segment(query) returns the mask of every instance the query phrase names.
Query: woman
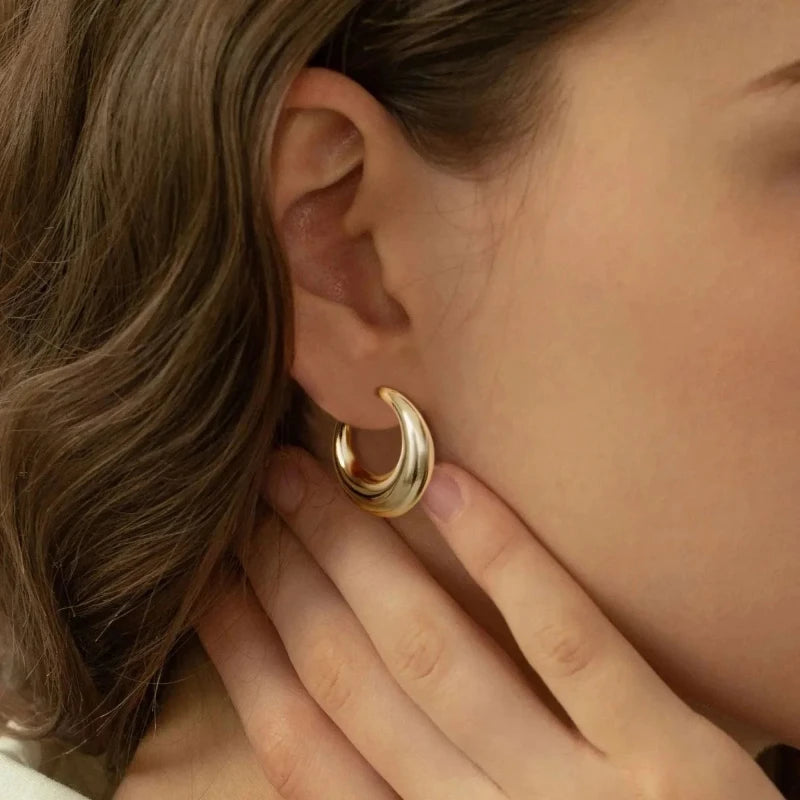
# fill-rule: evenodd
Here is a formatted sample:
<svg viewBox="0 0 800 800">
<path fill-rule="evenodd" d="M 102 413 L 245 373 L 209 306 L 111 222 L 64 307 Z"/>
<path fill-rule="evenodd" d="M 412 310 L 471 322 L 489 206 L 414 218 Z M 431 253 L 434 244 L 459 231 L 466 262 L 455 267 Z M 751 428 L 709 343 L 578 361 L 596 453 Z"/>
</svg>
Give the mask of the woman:
<svg viewBox="0 0 800 800">
<path fill-rule="evenodd" d="M 441 762 L 456 736 L 431 741 L 426 762 L 409 727 L 407 757 L 376 764 L 328 727 L 315 784 L 282 779 L 257 733 L 277 712 L 264 671 L 259 703 L 241 701 L 241 677 L 213 645 L 250 608 L 245 641 L 262 648 L 270 596 L 225 601 L 238 554 L 253 583 L 273 562 L 263 543 L 285 540 L 259 503 L 264 462 L 278 445 L 301 444 L 330 464 L 330 422 L 345 421 L 361 432 L 355 449 L 373 471 L 386 470 L 397 457 L 396 417 L 374 392 L 384 384 L 414 401 L 432 430 L 437 456 L 480 502 L 460 516 L 539 544 L 539 569 L 565 568 L 551 597 L 583 610 L 616 657 L 600 663 L 638 665 L 620 674 L 651 704 L 635 730 L 655 733 L 618 741 L 604 796 L 663 798 L 677 787 L 651 777 L 705 775 L 702 797 L 772 796 L 751 758 L 770 743 L 800 744 L 797 498 L 800 479 L 798 153 L 800 7 L 788 2 L 552 0 L 260 0 L 45 3 L 3 2 L 0 143 L 3 354 L 1 465 L 3 616 L 18 708 L 6 711 L 36 735 L 105 752 L 121 797 L 178 795 L 184 768 L 203 797 L 277 796 L 319 797 L 353 796 L 355 785 L 411 798 L 444 796 L 434 780 L 480 755 Z M 476 776 L 475 800 L 505 782 L 582 798 L 595 771 L 563 749 L 570 721 L 598 756 L 613 748 L 607 727 L 600 736 L 525 644 L 508 606 L 480 581 L 454 539 L 420 508 L 380 524 L 409 545 L 417 580 L 423 566 L 528 677 L 523 710 L 538 698 L 553 717 L 525 752 L 545 747 L 535 778 L 501 742 L 508 773 Z M 300 637 L 309 590 L 294 595 L 297 618 L 283 617 L 274 634 Z M 232 700 L 186 635 L 205 621 L 204 642 Z M 406 720 L 376 693 L 362 719 Z M 328 530 L 348 542 L 344 507 L 335 505 Z M 285 661 L 271 684 L 298 695 Z M 362 783 L 346 784 L 341 764 L 357 762 Z M 163 700 L 165 724 L 141 739 Z M 522 697 L 519 683 L 495 682 L 486 686 Z M 357 558 L 343 547 L 330 572 Z"/>
</svg>

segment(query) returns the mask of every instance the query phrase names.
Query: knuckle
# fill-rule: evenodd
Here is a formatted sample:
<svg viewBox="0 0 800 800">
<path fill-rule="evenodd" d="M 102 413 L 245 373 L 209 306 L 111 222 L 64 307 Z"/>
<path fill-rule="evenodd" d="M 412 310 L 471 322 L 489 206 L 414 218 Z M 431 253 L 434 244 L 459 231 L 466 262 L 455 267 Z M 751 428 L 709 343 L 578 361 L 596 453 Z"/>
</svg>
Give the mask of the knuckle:
<svg viewBox="0 0 800 800">
<path fill-rule="evenodd" d="M 614 782 L 613 791 L 609 797 L 617 798 L 622 796 L 631 800 L 650 800 L 654 798 L 667 800 L 671 795 L 662 793 L 663 785 L 649 775 L 646 769 L 631 766 L 624 764 L 618 764 L 616 769 L 619 780 Z"/>
<path fill-rule="evenodd" d="M 299 734 L 300 726 L 295 725 L 297 715 L 290 714 L 274 714 L 274 723 L 265 725 L 260 729 L 253 745 L 261 767 L 270 785 L 286 800 L 304 797 L 302 781 L 309 762 L 309 755 L 305 745 L 300 743 L 309 739 Z M 292 721 L 289 725 L 282 721 L 285 717 Z"/>
<path fill-rule="evenodd" d="M 312 645 L 304 665 L 305 683 L 310 693 L 326 711 L 335 713 L 341 711 L 350 701 L 354 691 L 356 670 L 351 659 L 343 651 L 341 644 L 337 644 L 334 637 L 327 635 L 317 639 Z"/>
<path fill-rule="evenodd" d="M 396 641 L 394 652 L 394 670 L 397 677 L 402 680 L 417 683 L 424 681 L 429 682 L 440 678 L 444 670 L 445 656 L 447 650 L 444 633 L 438 625 L 434 623 L 423 613 L 414 613 Z"/>
<path fill-rule="evenodd" d="M 591 639 L 578 623 L 571 622 L 565 623 L 549 623 L 538 629 L 534 635 L 536 650 L 541 656 L 548 670 L 560 677 L 571 677 L 584 671 L 594 660 L 594 648 Z"/>
<path fill-rule="evenodd" d="M 633 775 L 630 786 L 636 800 L 648 800 L 652 798 L 667 800 L 689 800 L 693 795 L 687 795 L 687 787 L 685 776 L 677 777 L 675 769 L 668 769 L 656 764 L 648 764 L 638 768 Z M 695 797 L 705 796 L 696 793 Z M 700 785 L 695 788 L 700 789 Z"/>
</svg>

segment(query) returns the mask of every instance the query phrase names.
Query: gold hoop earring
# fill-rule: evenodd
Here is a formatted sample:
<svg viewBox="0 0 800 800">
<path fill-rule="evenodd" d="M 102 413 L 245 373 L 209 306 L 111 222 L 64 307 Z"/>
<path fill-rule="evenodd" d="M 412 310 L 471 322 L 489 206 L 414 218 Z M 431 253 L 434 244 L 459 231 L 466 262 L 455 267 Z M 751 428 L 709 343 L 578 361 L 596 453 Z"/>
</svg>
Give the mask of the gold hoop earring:
<svg viewBox="0 0 800 800">
<path fill-rule="evenodd" d="M 345 493 L 362 509 L 380 517 L 393 517 L 402 515 L 415 506 L 426 489 L 432 473 L 434 462 L 434 445 L 430 431 L 421 413 L 408 398 L 398 391 L 382 385 L 377 391 L 378 396 L 392 407 L 398 418 L 402 437 L 400 458 L 391 472 L 375 475 L 361 467 L 353 451 L 350 426 L 341 422 L 336 423 L 333 440 L 333 458 L 336 474 Z"/>
</svg>

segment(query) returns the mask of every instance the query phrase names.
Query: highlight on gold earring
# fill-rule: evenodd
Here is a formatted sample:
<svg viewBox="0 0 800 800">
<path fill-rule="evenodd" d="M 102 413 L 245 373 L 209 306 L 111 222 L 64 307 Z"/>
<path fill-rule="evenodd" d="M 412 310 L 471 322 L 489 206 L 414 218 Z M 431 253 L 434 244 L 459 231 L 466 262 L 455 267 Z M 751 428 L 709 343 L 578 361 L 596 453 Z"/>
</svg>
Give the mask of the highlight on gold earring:
<svg viewBox="0 0 800 800">
<path fill-rule="evenodd" d="M 398 462 L 390 472 L 376 475 L 361 467 L 353 450 L 350 425 L 340 422 L 336 424 L 333 440 L 333 460 L 337 477 L 346 494 L 362 509 L 380 517 L 393 517 L 403 515 L 417 504 L 428 485 L 434 465 L 434 444 L 428 425 L 417 407 L 402 393 L 389 387 L 381 386 L 376 392 L 381 399 L 392 407 L 398 419 L 401 431 L 401 450 Z"/>
</svg>

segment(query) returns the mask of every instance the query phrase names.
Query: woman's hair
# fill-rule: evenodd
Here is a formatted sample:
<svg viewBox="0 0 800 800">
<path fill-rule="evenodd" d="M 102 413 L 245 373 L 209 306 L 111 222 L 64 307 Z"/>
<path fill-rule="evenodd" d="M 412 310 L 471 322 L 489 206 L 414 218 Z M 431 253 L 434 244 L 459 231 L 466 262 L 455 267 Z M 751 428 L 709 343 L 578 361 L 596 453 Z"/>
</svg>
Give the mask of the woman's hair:
<svg viewBox="0 0 800 800">
<path fill-rule="evenodd" d="M 163 677 L 235 553 L 259 519 L 258 480 L 270 449 L 285 443 L 306 444 L 307 399 L 287 372 L 294 347 L 290 283 L 262 185 L 269 180 L 269 146 L 286 89 L 305 64 L 342 71 L 363 86 L 394 116 L 420 154 L 446 169 L 471 170 L 535 132 L 554 93 L 551 51 L 566 35 L 618 4 L 610 0 L 37 0 L 0 0 L 0 611 L 4 673 L 3 720 L 18 735 L 49 737 L 107 753 L 110 769 L 123 769 L 156 710 Z"/>
</svg>

